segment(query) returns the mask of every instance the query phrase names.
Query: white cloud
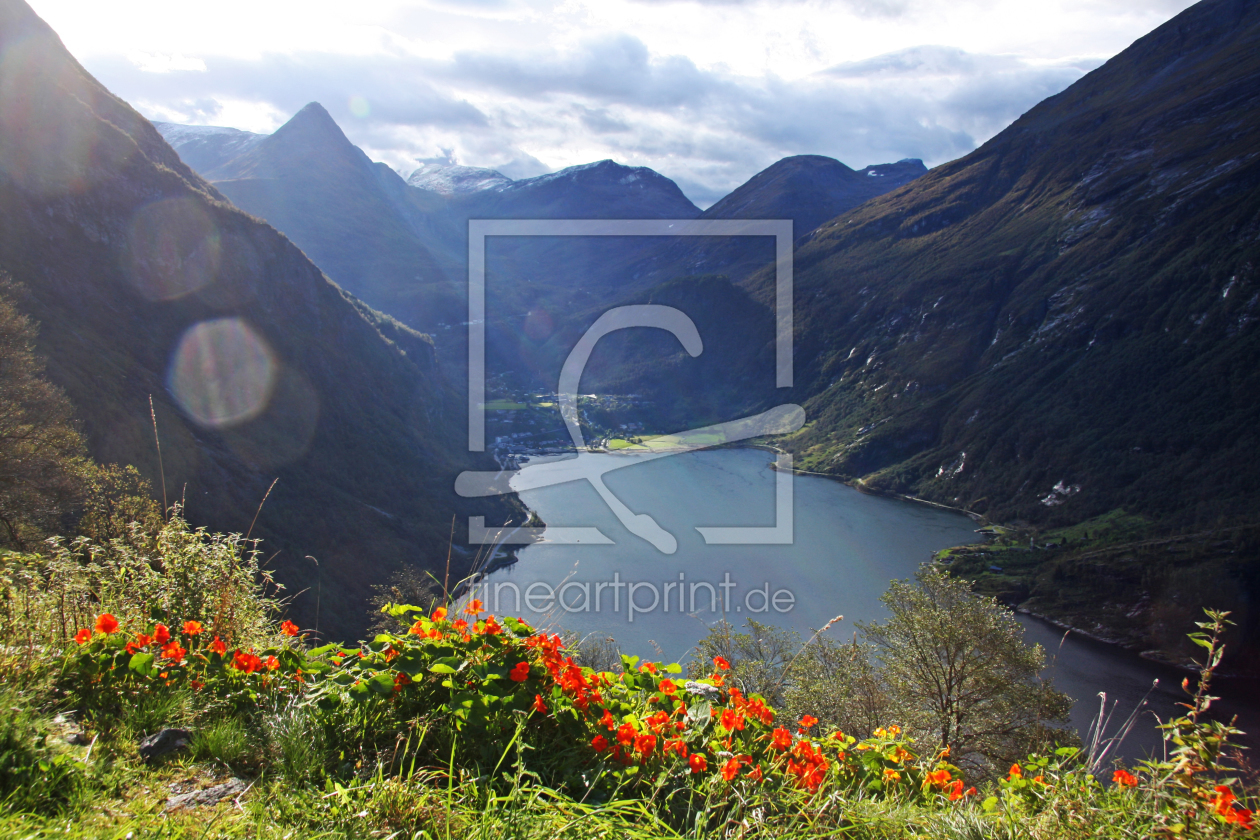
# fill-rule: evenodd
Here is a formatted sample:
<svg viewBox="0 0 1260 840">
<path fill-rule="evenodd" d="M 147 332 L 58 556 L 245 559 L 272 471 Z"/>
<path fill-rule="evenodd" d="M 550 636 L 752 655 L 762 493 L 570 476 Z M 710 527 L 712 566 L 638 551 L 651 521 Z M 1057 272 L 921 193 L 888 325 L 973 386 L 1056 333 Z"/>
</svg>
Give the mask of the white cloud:
<svg viewBox="0 0 1260 840">
<path fill-rule="evenodd" d="M 308 101 L 319 100 L 367 153 L 406 172 L 420 159 L 448 156 L 464 164 L 497 168 L 514 177 L 609 157 L 628 164 L 649 166 L 675 179 L 698 204 L 708 204 L 781 156 L 806 153 L 831 155 L 855 166 L 919 156 L 931 166 L 964 154 L 1022 113 L 1189 4 L 1186 0 L 951 0 L 508 0 L 348 3 L 325 0 L 224 0 L 211 4 L 127 0 L 106 4 L 76 0 L 34 0 L 33 5 L 60 33 L 75 55 L 110 88 L 155 118 L 269 131 Z"/>
</svg>

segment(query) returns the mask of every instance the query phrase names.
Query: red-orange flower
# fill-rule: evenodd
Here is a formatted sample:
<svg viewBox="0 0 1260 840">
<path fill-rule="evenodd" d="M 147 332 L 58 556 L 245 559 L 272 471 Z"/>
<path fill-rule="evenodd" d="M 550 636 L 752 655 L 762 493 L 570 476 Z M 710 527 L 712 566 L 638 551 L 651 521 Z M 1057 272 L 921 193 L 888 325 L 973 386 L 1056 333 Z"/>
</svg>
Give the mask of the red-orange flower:
<svg viewBox="0 0 1260 840">
<path fill-rule="evenodd" d="M 300 635 L 300 628 L 290 620 L 285 620 L 281 625 L 281 630 L 285 636 L 294 637 Z"/>
<path fill-rule="evenodd" d="M 733 757 L 726 762 L 722 768 L 721 773 L 724 780 L 731 781 L 738 773 L 741 767 L 741 763 L 738 757 Z"/>
<path fill-rule="evenodd" d="M 714 666 L 723 671 L 730 669 L 730 664 L 728 660 L 721 656 L 716 656 L 713 658 Z"/>
<path fill-rule="evenodd" d="M 800 722 L 798 731 L 803 734 L 818 723 L 818 719 L 810 715 L 804 715 Z"/>
<path fill-rule="evenodd" d="M 222 656 L 226 654 L 226 645 L 221 640 L 217 634 L 208 647 L 209 650 Z"/>
<path fill-rule="evenodd" d="M 609 744 L 608 740 L 602 735 L 596 734 L 591 741 L 591 745 L 594 750 L 601 753 L 607 751 Z"/>
<path fill-rule="evenodd" d="M 945 786 L 944 791 L 948 796 L 950 802 L 956 801 L 963 796 L 962 779 L 956 779 Z"/>
<path fill-rule="evenodd" d="M 1008 774 L 1008 779 L 1013 780 L 1013 779 L 1022 778 L 1022 770 L 1018 764 L 1013 764 Z"/>
<path fill-rule="evenodd" d="M 437 607 L 432 614 L 431 620 L 435 622 L 439 622 L 445 619 L 448 613 L 447 609 L 444 607 Z"/>
<path fill-rule="evenodd" d="M 246 673 L 252 673 L 260 668 L 263 663 L 259 657 L 251 653 L 247 654 L 238 650 L 234 652 L 231 667 Z"/>
<path fill-rule="evenodd" d="M 533 707 L 539 714 L 546 714 L 547 710 L 547 707 L 541 695 L 536 693 L 534 701 Z"/>
<path fill-rule="evenodd" d="M 410 628 L 408 631 L 409 634 L 425 637 L 429 634 L 426 629 L 422 620 L 417 620 Z"/>
<path fill-rule="evenodd" d="M 75 642 L 81 645 L 90 641 L 92 633 L 89 629 L 83 628 L 78 631 L 74 637 Z"/>
<path fill-rule="evenodd" d="M 927 782 L 933 786 L 944 789 L 950 780 L 952 774 L 947 770 L 942 769 L 925 774 Z"/>
<path fill-rule="evenodd" d="M 659 686 L 659 690 L 667 695 L 671 695 L 675 693 L 677 689 L 676 684 L 668 678 L 666 678 L 661 680 Z"/>
<path fill-rule="evenodd" d="M 626 723 L 618 727 L 616 737 L 618 742 L 622 744 L 628 745 L 632 743 L 637 731 L 632 724 Z"/>
<path fill-rule="evenodd" d="M 643 733 L 635 737 L 634 742 L 634 746 L 635 750 L 645 755 L 651 753 L 655 748 L 657 739 L 655 735 L 648 733 Z"/>
<path fill-rule="evenodd" d="M 724 709 L 721 714 L 720 719 L 720 723 L 728 732 L 732 732 L 744 729 L 745 719 L 743 714 L 730 709 Z"/>
<path fill-rule="evenodd" d="M 663 752 L 668 755 L 671 752 L 677 753 L 681 757 L 686 757 L 688 753 L 688 749 L 685 741 L 681 737 L 664 741 Z"/>
<path fill-rule="evenodd" d="M 489 615 L 485 621 L 483 632 L 488 635 L 494 635 L 501 634 L 503 629 L 501 625 L 497 621 L 494 615 Z"/>
<path fill-rule="evenodd" d="M 484 611 L 484 604 L 478 599 L 473 599 L 465 608 L 463 612 L 468 615 L 475 615 Z"/>
<path fill-rule="evenodd" d="M 640 672 L 656 674 L 658 669 L 655 663 L 649 662 L 643 662 L 639 668 Z"/>
<path fill-rule="evenodd" d="M 278 669 L 280 663 L 274 655 L 272 656 L 268 656 L 266 660 L 263 661 L 263 665 L 269 670 L 275 671 L 274 670 Z"/>
<path fill-rule="evenodd" d="M 606 709 L 603 714 L 598 723 L 610 730 L 615 729 L 617 725 L 610 711 Z"/>
<path fill-rule="evenodd" d="M 530 670 L 530 666 L 528 662 L 522 661 L 515 666 L 510 673 L 510 679 L 516 682 L 523 682 L 528 678 Z"/>
<path fill-rule="evenodd" d="M 457 631 L 462 632 L 467 629 L 468 625 L 467 621 L 463 619 L 458 619 L 452 623 L 452 627 Z"/>
<path fill-rule="evenodd" d="M 169 630 L 165 625 L 158 623 L 154 627 L 153 640 L 160 646 L 165 646 L 171 641 L 171 635 Z"/>
<path fill-rule="evenodd" d="M 763 777 L 763 772 L 760 765 L 756 765 L 749 771 L 748 776 L 752 781 L 762 781 Z"/>
<path fill-rule="evenodd" d="M 792 743 L 792 734 L 785 728 L 780 727 L 775 729 L 772 736 L 771 745 L 774 749 L 783 750 L 789 748 Z"/>
<path fill-rule="evenodd" d="M 115 616 L 105 612 L 98 617 L 95 625 L 96 631 L 105 634 L 111 634 L 118 629 L 119 623 Z"/>
<path fill-rule="evenodd" d="M 705 756 L 697 753 L 690 755 L 688 760 L 689 768 L 691 773 L 699 773 L 707 770 L 707 760 Z"/>
<path fill-rule="evenodd" d="M 196 636 L 202 633 L 204 628 L 200 622 L 193 620 L 185 621 L 182 628 L 184 635 Z"/>
<path fill-rule="evenodd" d="M 184 659 L 187 651 L 176 642 L 171 642 L 162 649 L 162 657 L 178 662 Z"/>
</svg>

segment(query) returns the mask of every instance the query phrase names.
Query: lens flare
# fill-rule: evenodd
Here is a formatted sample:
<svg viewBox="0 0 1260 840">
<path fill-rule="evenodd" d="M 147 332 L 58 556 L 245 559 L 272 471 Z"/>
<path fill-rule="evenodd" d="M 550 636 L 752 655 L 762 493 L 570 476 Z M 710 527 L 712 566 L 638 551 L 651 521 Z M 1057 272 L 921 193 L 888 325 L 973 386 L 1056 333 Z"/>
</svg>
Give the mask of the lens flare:
<svg viewBox="0 0 1260 840">
<path fill-rule="evenodd" d="M 358 118 L 365 118 L 369 116 L 371 111 L 370 105 L 366 98 L 358 95 L 350 96 L 349 103 L 349 109 L 352 115 Z"/>
<path fill-rule="evenodd" d="M 0 133 L 7 139 L 0 147 L 0 172 L 28 193 L 47 198 L 82 192 L 95 180 L 109 175 L 137 150 L 134 142 L 119 130 L 100 130 L 99 122 L 76 96 L 84 85 L 76 64 L 58 59 L 60 45 L 49 44 L 48 37 L 57 40 L 49 31 L 11 39 L 0 48 Z M 35 97 L 32 90 L 65 90 L 65 96 Z"/>
<path fill-rule="evenodd" d="M 128 251 L 125 260 L 126 274 L 131 283 L 150 300 L 174 300 L 206 286 L 216 279 L 221 259 L 221 241 L 217 226 L 203 207 L 194 199 L 181 197 L 159 200 L 145 205 L 135 212 L 128 227 Z"/>
<path fill-rule="evenodd" d="M 278 364 L 266 342 L 247 324 L 238 317 L 199 322 L 185 332 L 173 357 L 168 374 L 168 387 L 183 410 L 198 423 L 208 428 L 226 428 L 246 422 L 261 413 L 267 406 L 274 388 Z"/>
</svg>

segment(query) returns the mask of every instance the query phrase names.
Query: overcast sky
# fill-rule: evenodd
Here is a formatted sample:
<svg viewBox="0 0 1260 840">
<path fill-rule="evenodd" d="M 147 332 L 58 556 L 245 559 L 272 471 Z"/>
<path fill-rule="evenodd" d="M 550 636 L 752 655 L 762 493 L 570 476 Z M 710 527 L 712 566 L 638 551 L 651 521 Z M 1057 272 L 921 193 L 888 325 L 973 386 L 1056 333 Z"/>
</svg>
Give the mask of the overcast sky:
<svg viewBox="0 0 1260 840">
<path fill-rule="evenodd" d="M 704 207 L 780 157 L 806 153 L 833 156 L 856 168 L 916 156 L 932 166 L 969 152 L 1044 97 L 1053 94 L 1191 4 L 1185 0 L 679 0 L 355 0 L 214 0 L 29 0 L 89 71 L 151 119 L 271 132 L 308 101 L 321 101 L 356 145 L 406 174 L 426 160 L 495 168 L 516 179 L 605 158 L 650 167 L 676 180 L 692 200 Z"/>
</svg>

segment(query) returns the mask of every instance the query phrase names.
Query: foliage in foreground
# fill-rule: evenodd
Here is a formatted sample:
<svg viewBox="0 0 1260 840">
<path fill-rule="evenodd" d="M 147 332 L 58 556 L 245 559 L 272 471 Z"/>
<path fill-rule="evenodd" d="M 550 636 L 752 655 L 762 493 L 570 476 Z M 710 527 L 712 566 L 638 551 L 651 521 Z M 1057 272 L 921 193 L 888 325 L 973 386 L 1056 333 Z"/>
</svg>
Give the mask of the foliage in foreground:
<svg viewBox="0 0 1260 840">
<path fill-rule="evenodd" d="M 735 650 L 764 657 L 731 662 L 719 652 L 684 667 L 601 653 L 599 668 L 581 664 L 559 636 L 537 632 L 519 619 L 487 615 L 477 600 L 430 609 L 390 604 L 391 629 L 360 645 L 308 647 L 300 627 L 273 619 L 276 610 L 246 542 L 190 529 L 175 516 L 152 539 L 58 547 L 60 561 L 10 555 L 5 597 L 0 650 L 0 838 L 53 836 L 474 837 L 1073 837 L 1230 836 L 1250 831 L 1252 797 L 1230 768 L 1232 726 L 1208 719 L 1210 678 L 1219 660 L 1224 615 L 1214 614 L 1194 640 L 1207 650 L 1201 677 L 1184 718 L 1168 723 L 1168 758 L 1131 768 L 1107 768 L 1070 745 L 1023 756 L 985 781 L 952 746 L 950 733 L 893 705 L 871 705 L 872 714 L 888 716 L 868 731 L 823 726 L 805 696 L 782 697 L 789 662 L 771 639 Z M 169 792 L 221 782 L 231 774 L 248 780 L 249 792 L 189 813 L 163 813 Z M 888 597 L 915 604 L 920 597 L 965 617 L 976 604 L 924 571 L 917 586 L 895 586 Z M 191 749 L 152 767 L 138 760 L 136 740 L 169 725 L 193 730 Z M 917 641 L 948 665 L 950 635 L 936 633 Z M 963 679 L 963 691 L 1019 692 L 1017 674 L 1001 686 Z M 859 669 L 851 682 L 891 680 Z M 969 621 L 977 639 L 987 634 L 978 619 Z M 985 713 L 988 697 L 967 707 Z"/>
</svg>

